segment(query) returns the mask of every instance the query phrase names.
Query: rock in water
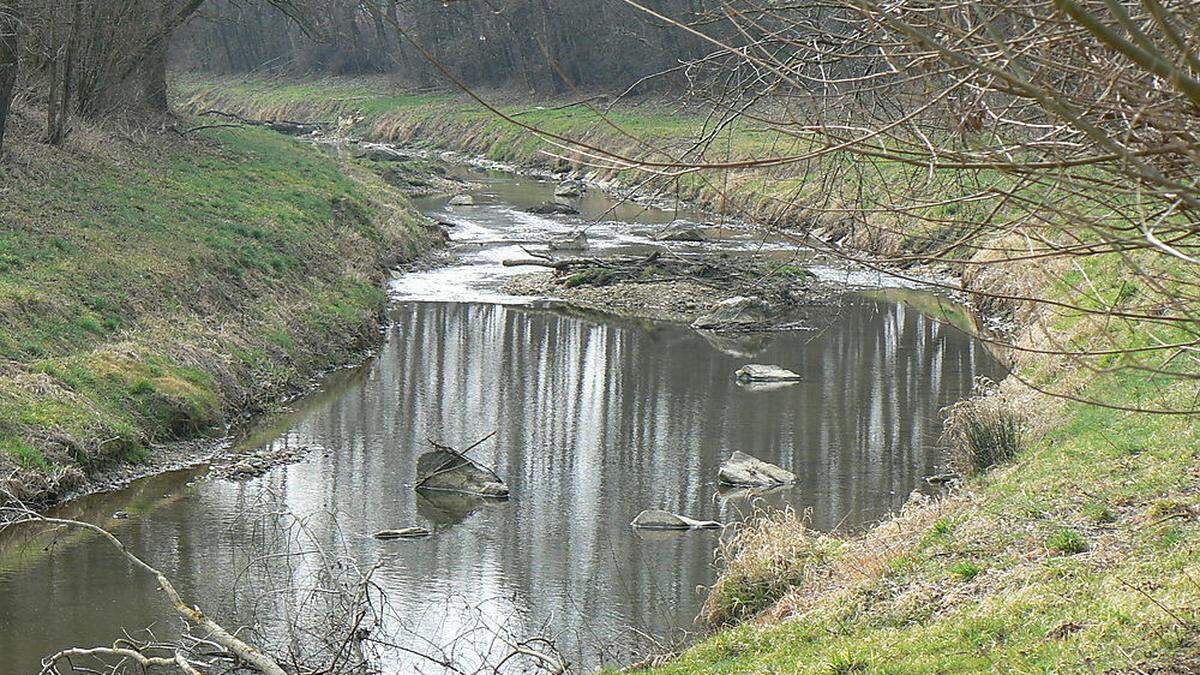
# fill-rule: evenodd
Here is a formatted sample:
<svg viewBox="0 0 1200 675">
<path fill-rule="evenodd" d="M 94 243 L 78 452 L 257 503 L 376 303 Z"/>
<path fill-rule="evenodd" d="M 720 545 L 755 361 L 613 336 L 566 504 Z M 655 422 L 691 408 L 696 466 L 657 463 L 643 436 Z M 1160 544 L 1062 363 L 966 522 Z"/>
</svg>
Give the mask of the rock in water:
<svg viewBox="0 0 1200 675">
<path fill-rule="evenodd" d="M 745 330 L 769 325 L 774 314 L 773 309 L 769 303 L 757 297 L 734 296 L 719 303 L 709 312 L 699 317 L 691 324 L 694 329 L 726 330 Z"/>
<path fill-rule="evenodd" d="M 729 459 L 721 465 L 719 472 L 719 482 L 729 485 L 740 486 L 766 487 L 790 484 L 796 481 L 795 474 L 780 467 L 763 461 L 740 451 L 735 451 Z"/>
<path fill-rule="evenodd" d="M 455 452 L 444 450 L 435 450 L 422 454 L 418 459 L 417 471 L 418 475 L 417 489 L 437 490 L 497 498 L 508 498 L 509 489 L 495 472 Z"/>
<path fill-rule="evenodd" d="M 714 521 L 703 521 L 693 519 L 661 510 L 653 509 L 647 509 L 639 513 L 631 523 L 632 527 L 641 529 L 664 530 L 713 529 L 723 527 L 721 523 Z"/>
<path fill-rule="evenodd" d="M 408 159 L 404 154 L 387 146 L 379 145 L 365 145 L 362 152 L 358 157 L 369 160 L 380 162 L 402 162 Z"/>
<path fill-rule="evenodd" d="M 547 201 L 540 205 L 531 208 L 527 210 L 529 213 L 537 215 L 577 215 L 580 213 L 578 209 L 570 205 L 552 201 Z"/>
<path fill-rule="evenodd" d="M 432 535 L 431 531 L 425 528 L 417 526 L 405 527 L 406 528 L 382 530 L 372 535 L 375 539 L 383 541 L 402 539 L 409 539 L 426 537 Z"/>
<path fill-rule="evenodd" d="M 447 204 L 453 206 L 472 206 L 476 203 L 474 197 L 468 194 L 462 194 L 451 197 Z"/>
<path fill-rule="evenodd" d="M 585 233 L 581 231 L 571 235 L 551 240 L 548 245 L 549 251 L 577 251 L 586 250 L 589 245 L 588 240 Z"/>
<path fill-rule="evenodd" d="M 710 240 L 704 225 L 684 220 L 674 220 L 663 228 L 653 233 L 652 238 L 657 241 L 704 242 Z"/>
<path fill-rule="evenodd" d="M 578 197 L 582 195 L 586 188 L 583 182 L 578 180 L 565 180 L 558 185 L 555 190 L 554 195 L 560 197 Z"/>
<path fill-rule="evenodd" d="M 737 370 L 735 375 L 738 381 L 743 382 L 793 382 L 802 380 L 800 375 L 794 372 L 775 365 L 749 364 Z"/>
</svg>

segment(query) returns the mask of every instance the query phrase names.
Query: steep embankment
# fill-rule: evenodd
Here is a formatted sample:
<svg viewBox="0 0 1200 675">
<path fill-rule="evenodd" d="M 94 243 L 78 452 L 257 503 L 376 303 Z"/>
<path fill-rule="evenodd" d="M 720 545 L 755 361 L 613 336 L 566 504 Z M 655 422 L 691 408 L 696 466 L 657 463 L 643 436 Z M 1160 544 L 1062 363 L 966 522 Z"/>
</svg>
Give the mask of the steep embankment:
<svg viewBox="0 0 1200 675">
<path fill-rule="evenodd" d="M 1110 321 L 1104 313 L 1124 307 L 1154 307 L 1156 291 L 1131 282 L 1133 265 L 1163 280 L 1179 272 L 1170 261 L 1138 252 L 1093 256 L 1051 266 L 1027 262 L 968 267 L 963 276 L 977 288 L 1010 289 L 1013 296 L 1033 294 L 1100 312 L 1088 313 L 1065 307 L 999 303 L 1023 328 L 1014 357 L 1019 375 L 1034 384 L 1117 407 L 1090 405 L 1040 395 L 1011 378 L 996 391 L 957 408 L 949 437 L 960 466 L 976 472 L 946 500 L 911 503 L 901 515 L 860 536 L 837 537 L 812 535 L 795 518 L 775 518 L 750 529 L 726 552 L 727 568 L 709 598 L 706 618 L 723 629 L 662 667 L 671 672 L 954 672 L 1002 669 L 1023 672 L 1183 672 L 1200 668 L 1200 460 L 1200 425 L 1195 416 L 1131 413 L 1116 407 L 1189 409 L 1197 398 L 1196 384 L 1141 368 L 1122 368 L 1122 350 L 1188 341 L 1159 326 Z M 362 136 L 463 150 L 526 164 L 566 167 L 561 151 L 454 97 L 393 95 L 382 82 L 340 81 L 305 84 L 190 80 L 179 85 L 194 107 L 233 110 L 248 116 L 338 120 Z M 875 227 L 869 218 L 849 224 L 832 209 L 812 218 L 805 206 L 813 198 L 835 207 L 843 189 L 870 192 L 871 182 L 838 183 L 835 171 L 813 177 L 810 164 L 717 176 L 700 173 L 656 185 L 719 208 L 741 209 L 777 224 L 810 227 L 863 251 L 914 254 L 954 239 L 955 231 L 908 229 L 901 222 Z M 578 107 L 533 109 L 527 103 L 504 108 L 530 124 L 624 153 L 643 146 L 609 125 L 608 120 L 671 152 L 688 152 L 705 128 L 706 120 L 660 106 L 616 110 L 605 119 Z M 728 157 L 753 156 L 765 147 L 780 155 L 787 142 L 744 126 L 727 138 Z M 1111 350 L 1111 356 L 1084 364 L 1048 352 L 1059 346 Z M 889 181 L 901 168 L 880 165 L 874 180 Z M 602 168 L 599 174 L 635 183 L 633 174 Z M 925 224 L 938 222 L 937 209 L 962 207 L 930 205 Z M 1161 351 L 1162 359 L 1191 358 L 1177 351 Z"/>
<path fill-rule="evenodd" d="M 390 267 L 427 247 L 432 240 L 404 198 L 367 174 L 339 165 L 316 149 L 271 132 L 247 129 L 125 135 L 121 130 L 77 128 L 63 147 L 54 149 L 35 140 L 33 128 L 20 127 L 0 171 L 0 473 L 0 485 L 27 499 L 48 499 L 80 486 L 114 465 L 153 464 L 162 460 L 162 442 L 221 433 L 229 421 L 304 388 L 313 374 L 348 361 L 376 341 L 385 297 L 381 284 Z"/>
</svg>

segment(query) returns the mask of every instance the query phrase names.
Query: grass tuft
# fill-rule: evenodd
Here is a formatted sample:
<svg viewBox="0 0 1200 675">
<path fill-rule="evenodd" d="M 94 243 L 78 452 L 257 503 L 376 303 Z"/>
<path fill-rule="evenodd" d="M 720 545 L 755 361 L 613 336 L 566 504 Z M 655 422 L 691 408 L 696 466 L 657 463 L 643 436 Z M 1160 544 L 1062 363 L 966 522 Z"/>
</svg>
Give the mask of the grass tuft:
<svg viewBox="0 0 1200 675">
<path fill-rule="evenodd" d="M 951 465 L 964 475 L 976 475 L 1013 458 L 1021 451 L 1024 422 L 1023 415 L 1016 410 L 1011 400 L 1002 394 L 997 384 L 986 378 L 978 378 L 975 395 L 948 407 L 942 440 L 949 448 Z"/>
<path fill-rule="evenodd" d="M 767 513 L 759 513 L 744 524 L 735 536 L 720 545 L 717 556 L 725 563 L 724 572 L 712 589 L 702 609 L 702 617 L 711 625 L 728 625 L 755 615 L 771 607 L 791 589 L 801 585 L 817 572 L 839 545 L 835 539 L 811 531 L 794 511 L 789 509 Z"/>
<path fill-rule="evenodd" d="M 1081 553 L 1089 549 L 1087 541 L 1083 535 L 1074 529 L 1066 528 L 1062 528 L 1050 536 L 1046 541 L 1046 548 L 1052 552 L 1064 555 L 1071 555 Z"/>
</svg>

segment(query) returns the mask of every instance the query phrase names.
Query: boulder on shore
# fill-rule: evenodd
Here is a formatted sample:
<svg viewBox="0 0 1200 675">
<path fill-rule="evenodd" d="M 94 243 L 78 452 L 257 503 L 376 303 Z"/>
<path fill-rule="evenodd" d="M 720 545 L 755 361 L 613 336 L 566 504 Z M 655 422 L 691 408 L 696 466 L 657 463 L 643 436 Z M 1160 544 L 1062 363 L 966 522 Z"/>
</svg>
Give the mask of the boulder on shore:
<svg viewBox="0 0 1200 675">
<path fill-rule="evenodd" d="M 431 531 L 425 528 L 417 526 L 411 526 L 398 529 L 388 529 L 379 531 L 372 535 L 375 539 L 383 541 L 402 539 L 409 539 L 426 537 L 432 535 Z"/>
<path fill-rule="evenodd" d="M 791 382 L 800 381 L 802 377 L 794 372 L 775 365 L 755 364 L 748 364 L 737 370 L 735 376 L 738 381 L 743 383 L 760 382 Z"/>
<path fill-rule="evenodd" d="M 589 245 L 588 239 L 582 230 L 574 234 L 553 239 L 549 242 L 548 247 L 550 251 L 579 251 L 586 250 Z"/>
<path fill-rule="evenodd" d="M 547 201 L 539 205 L 529 208 L 526 212 L 537 215 L 577 215 L 580 213 L 578 209 L 568 204 L 552 201 Z"/>
<path fill-rule="evenodd" d="M 761 298 L 742 296 L 734 296 L 719 303 L 710 311 L 694 320 L 692 327 L 698 329 L 721 330 L 745 330 L 770 324 L 775 313 L 773 307 Z"/>
<path fill-rule="evenodd" d="M 582 195 L 586 189 L 585 184 L 579 180 L 569 179 L 561 182 L 554 191 L 554 195 L 558 197 L 578 197 Z"/>
<path fill-rule="evenodd" d="M 789 484 L 795 482 L 796 478 L 795 474 L 780 467 L 763 461 L 740 451 L 735 451 L 729 459 L 720 466 L 719 473 L 719 482 L 728 485 L 748 487 L 769 487 Z"/>
<path fill-rule="evenodd" d="M 509 489 L 495 472 L 454 451 L 440 449 L 422 454 L 418 459 L 417 469 L 418 477 L 416 488 L 420 490 L 429 490 L 453 492 L 495 498 L 508 498 Z"/>
<path fill-rule="evenodd" d="M 447 203 L 451 206 L 472 206 L 476 204 L 474 197 L 468 194 L 460 194 L 451 197 Z"/>
<path fill-rule="evenodd" d="M 720 522 L 708 520 L 697 520 L 662 510 L 654 509 L 647 509 L 639 513 L 631 523 L 632 528 L 655 530 L 715 529 L 723 527 Z"/>
<path fill-rule="evenodd" d="M 652 238 L 657 241 L 702 242 L 710 241 L 705 225 L 685 220 L 675 220 L 652 234 Z"/>
</svg>

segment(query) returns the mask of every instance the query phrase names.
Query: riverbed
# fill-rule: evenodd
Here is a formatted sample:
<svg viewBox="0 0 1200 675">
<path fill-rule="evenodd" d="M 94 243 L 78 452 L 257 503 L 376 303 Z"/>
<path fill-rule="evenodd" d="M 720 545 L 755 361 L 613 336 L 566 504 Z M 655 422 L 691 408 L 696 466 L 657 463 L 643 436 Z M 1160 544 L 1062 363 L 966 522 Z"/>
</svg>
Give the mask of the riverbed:
<svg viewBox="0 0 1200 675">
<path fill-rule="evenodd" d="M 469 671 L 503 649 L 486 631 L 515 636 L 550 635 L 576 670 L 627 663 L 645 649 L 685 640 L 716 569 L 713 557 L 720 531 L 643 535 L 628 526 L 640 509 L 655 508 L 733 524 L 758 508 L 793 508 L 822 531 L 863 527 L 901 506 L 913 489 L 930 490 L 922 478 L 944 471 L 938 443 L 941 409 L 969 394 L 974 378 L 1003 373 L 982 342 L 919 309 L 924 292 L 904 280 L 812 262 L 817 275 L 862 287 L 893 287 L 894 294 L 854 295 L 810 327 L 733 337 L 696 332 L 685 325 L 571 310 L 543 298 L 506 294 L 504 280 L 523 271 L 501 265 L 554 237 L 585 230 L 594 252 L 637 252 L 653 246 L 654 229 L 679 217 L 702 219 L 705 215 L 659 209 L 592 192 L 576 201 L 579 216 L 535 216 L 524 209 L 552 198 L 554 183 L 499 172 L 465 171 L 476 206 L 450 207 L 445 197 L 419 200 L 420 209 L 448 225 L 454 263 L 435 269 L 398 275 L 389 288 L 393 302 L 382 348 L 367 364 L 329 376 L 318 391 L 242 432 L 233 451 L 303 447 L 302 459 L 247 480 L 221 480 L 202 467 L 141 480 L 118 492 L 88 497 L 64 506 L 63 514 L 102 523 L 227 625 L 281 618 L 255 614 L 238 592 L 245 552 L 263 544 L 263 532 L 240 524 L 250 504 L 306 515 L 317 539 L 370 567 L 388 599 L 392 648 L 381 650 L 385 672 L 442 672 L 443 667 L 411 651 L 435 654 Z M 129 566 L 104 544 L 87 536 L 24 536 L 19 533 L 0 540 L 0 673 L 35 673 L 41 657 L 67 645 L 100 645 L 152 625 L 160 637 L 173 635 L 177 624 L 152 580 Z M 513 496 L 502 503 L 415 493 L 416 458 L 435 441 L 463 447 L 495 432 L 471 454 L 506 479 Z M 798 484 L 755 499 L 719 488 L 717 466 L 736 449 L 795 471 Z M 668 245 L 812 261 L 811 253 L 749 229 L 728 226 L 713 243 Z M 739 386 L 732 373 L 750 362 L 778 364 L 804 374 L 802 383 L 767 390 Z M 433 529 L 428 539 L 383 543 L 369 537 L 376 530 L 411 525 Z"/>
</svg>

